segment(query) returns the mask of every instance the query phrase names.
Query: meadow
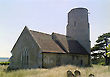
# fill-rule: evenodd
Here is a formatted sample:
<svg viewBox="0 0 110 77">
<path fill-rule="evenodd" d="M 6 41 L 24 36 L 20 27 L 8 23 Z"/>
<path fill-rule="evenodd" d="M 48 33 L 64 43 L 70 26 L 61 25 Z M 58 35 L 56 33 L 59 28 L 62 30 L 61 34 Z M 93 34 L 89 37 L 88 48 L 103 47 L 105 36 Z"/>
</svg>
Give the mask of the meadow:
<svg viewBox="0 0 110 77">
<path fill-rule="evenodd" d="M 7 72 L 6 70 L 8 66 L 0 66 L 0 77 L 67 77 L 67 72 L 66 74 L 67 70 L 71 70 L 73 73 L 76 69 L 77 70 L 81 71 L 81 77 L 89 77 L 87 76 L 91 73 L 95 75 L 95 77 L 110 77 L 110 66 L 105 66 L 97 65 L 93 65 L 93 67 L 88 67 L 86 68 L 82 67 L 78 67 L 70 65 L 65 65 L 67 66 L 62 66 L 56 67 L 49 69 L 39 69 L 41 68 L 37 69 L 25 69 L 14 71 Z"/>
</svg>

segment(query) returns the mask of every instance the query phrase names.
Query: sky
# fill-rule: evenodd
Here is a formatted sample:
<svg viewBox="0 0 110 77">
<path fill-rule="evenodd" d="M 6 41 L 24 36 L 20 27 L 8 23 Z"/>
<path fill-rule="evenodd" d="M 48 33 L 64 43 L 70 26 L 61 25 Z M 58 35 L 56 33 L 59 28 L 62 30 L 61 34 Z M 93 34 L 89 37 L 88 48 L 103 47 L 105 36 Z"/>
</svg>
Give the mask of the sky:
<svg viewBox="0 0 110 77">
<path fill-rule="evenodd" d="M 104 33 L 110 32 L 110 0 L 0 0 L 0 57 L 10 57 L 12 48 L 20 35 L 24 27 L 25 26 L 26 26 L 30 29 L 42 32 L 52 34 L 50 33 L 54 32 L 62 34 L 66 34 L 67 16 L 67 14 L 71 9 L 81 7 L 87 8 L 89 11 L 89 16 L 90 30 L 90 34 L 91 46 L 94 46 L 96 40 L 98 36 Z"/>
</svg>

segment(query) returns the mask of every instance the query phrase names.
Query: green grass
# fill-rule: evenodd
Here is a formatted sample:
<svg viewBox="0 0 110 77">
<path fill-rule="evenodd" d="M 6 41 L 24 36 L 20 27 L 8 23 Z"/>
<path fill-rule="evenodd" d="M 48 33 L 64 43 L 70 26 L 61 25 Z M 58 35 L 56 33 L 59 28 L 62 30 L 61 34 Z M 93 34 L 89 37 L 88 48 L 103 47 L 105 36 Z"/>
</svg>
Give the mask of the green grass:
<svg viewBox="0 0 110 77">
<path fill-rule="evenodd" d="M 68 66 L 62 66 L 49 69 L 29 69 L 19 70 L 15 71 L 7 72 L 6 71 L 7 66 L 0 66 L 0 77 L 67 77 L 67 73 L 66 75 L 67 70 L 72 70 L 70 71 L 74 72 L 74 70 L 78 70 L 81 71 L 81 77 L 89 77 L 87 76 L 91 73 L 95 74 L 95 77 L 110 77 L 110 66 L 105 66 L 97 65 L 93 65 L 93 67 L 83 68 L 78 67 L 70 65 L 66 65 Z"/>
</svg>

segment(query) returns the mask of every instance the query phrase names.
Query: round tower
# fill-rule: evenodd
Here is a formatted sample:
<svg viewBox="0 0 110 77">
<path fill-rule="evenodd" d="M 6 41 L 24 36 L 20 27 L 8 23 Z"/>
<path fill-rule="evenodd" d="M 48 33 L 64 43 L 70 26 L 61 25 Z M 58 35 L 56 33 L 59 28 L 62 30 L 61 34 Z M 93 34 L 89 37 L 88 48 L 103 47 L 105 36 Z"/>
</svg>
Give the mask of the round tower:
<svg viewBox="0 0 110 77">
<path fill-rule="evenodd" d="M 85 8 L 74 8 L 76 9 L 72 9 L 68 14 L 68 20 L 67 31 L 66 35 L 71 37 L 75 40 L 77 40 L 90 54 L 90 33 L 88 19 L 88 10 Z"/>
</svg>

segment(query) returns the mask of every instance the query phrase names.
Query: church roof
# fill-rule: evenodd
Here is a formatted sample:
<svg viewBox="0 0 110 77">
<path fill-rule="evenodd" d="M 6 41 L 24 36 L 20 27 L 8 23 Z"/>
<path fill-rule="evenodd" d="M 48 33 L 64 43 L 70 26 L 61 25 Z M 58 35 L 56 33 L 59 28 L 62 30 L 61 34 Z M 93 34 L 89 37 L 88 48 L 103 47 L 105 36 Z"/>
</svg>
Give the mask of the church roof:
<svg viewBox="0 0 110 77">
<path fill-rule="evenodd" d="M 61 53 L 65 53 L 54 41 L 54 39 L 53 41 L 50 34 L 48 34 L 36 31 L 30 30 L 31 33 L 33 37 L 43 51 L 44 52 L 50 52 Z"/>
<path fill-rule="evenodd" d="M 74 40 L 70 37 L 60 34 L 56 33 L 52 33 L 52 35 L 40 32 L 31 30 L 30 31 L 33 37 L 38 44 L 41 48 L 43 51 L 43 52 L 58 53 L 65 53 L 80 54 L 90 54 L 84 49 L 86 48 L 84 48 L 75 40 Z M 57 39 L 57 43 L 56 41 Z"/>
<path fill-rule="evenodd" d="M 55 38 L 57 40 L 62 44 L 60 45 L 64 45 L 63 46 L 68 53 L 81 54 L 89 54 L 83 46 L 81 46 L 79 42 L 70 37 L 60 34 L 56 33 L 52 33 L 52 34 Z"/>
</svg>

